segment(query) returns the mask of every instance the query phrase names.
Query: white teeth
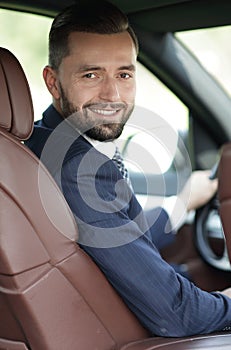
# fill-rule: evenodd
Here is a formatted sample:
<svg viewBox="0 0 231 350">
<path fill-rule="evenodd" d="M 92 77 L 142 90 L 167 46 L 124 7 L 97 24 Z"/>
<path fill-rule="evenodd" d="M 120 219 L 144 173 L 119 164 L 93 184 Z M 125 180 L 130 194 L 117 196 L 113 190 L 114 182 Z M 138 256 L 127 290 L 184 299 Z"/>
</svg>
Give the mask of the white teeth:
<svg viewBox="0 0 231 350">
<path fill-rule="evenodd" d="M 100 114 L 107 116 L 108 116 L 112 115 L 116 113 L 116 110 L 91 110 L 95 113 Z"/>
</svg>

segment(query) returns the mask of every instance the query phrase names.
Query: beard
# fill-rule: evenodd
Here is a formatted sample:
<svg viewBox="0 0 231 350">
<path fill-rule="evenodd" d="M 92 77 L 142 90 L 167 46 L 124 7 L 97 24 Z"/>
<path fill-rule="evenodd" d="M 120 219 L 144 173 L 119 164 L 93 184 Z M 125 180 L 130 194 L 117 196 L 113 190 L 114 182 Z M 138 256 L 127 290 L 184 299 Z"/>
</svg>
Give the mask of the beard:
<svg viewBox="0 0 231 350">
<path fill-rule="evenodd" d="M 128 120 L 134 108 L 134 104 L 128 105 L 124 103 L 97 103 L 87 104 L 83 106 L 82 110 L 78 110 L 68 99 L 60 83 L 60 92 L 62 104 L 61 107 L 64 118 L 68 120 L 73 127 L 77 129 L 80 133 L 85 135 L 90 138 L 99 141 L 108 141 L 113 140 L 119 137 L 123 130 L 124 126 Z M 106 117 L 99 117 L 95 118 L 89 110 L 89 108 L 93 108 L 97 110 L 108 108 L 115 110 L 122 110 L 122 114 L 120 118 L 119 122 L 114 122 L 112 123 L 108 122 Z"/>
</svg>

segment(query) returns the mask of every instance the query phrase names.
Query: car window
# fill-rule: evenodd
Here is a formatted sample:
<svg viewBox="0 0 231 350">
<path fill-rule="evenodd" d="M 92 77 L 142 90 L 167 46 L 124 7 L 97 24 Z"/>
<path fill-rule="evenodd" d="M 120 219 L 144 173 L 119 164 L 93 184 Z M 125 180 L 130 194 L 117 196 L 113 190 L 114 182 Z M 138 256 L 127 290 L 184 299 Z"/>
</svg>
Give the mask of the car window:
<svg viewBox="0 0 231 350">
<path fill-rule="evenodd" d="M 26 74 L 31 90 L 35 113 L 35 120 L 40 119 L 43 111 L 51 101 L 51 99 L 48 93 L 42 78 L 42 69 L 47 63 L 47 42 L 48 34 L 51 22 L 51 19 L 46 17 L 19 12 L 0 9 L 0 46 L 4 47 L 12 51 L 19 60 Z"/>
<path fill-rule="evenodd" d="M 135 112 L 126 126 L 122 138 L 131 140 L 126 145 L 124 154 L 129 161 L 128 167 L 137 172 L 136 163 L 137 156 L 140 148 L 140 158 L 142 158 L 142 172 L 156 174 L 164 173 L 171 167 L 177 148 L 179 133 L 187 134 L 188 131 L 189 113 L 188 109 L 171 90 L 170 90 L 156 77 L 140 63 L 137 64 L 137 88 L 136 103 L 138 112 Z M 136 121 L 134 123 L 134 116 L 138 113 Z M 150 126 L 150 119 L 153 119 L 153 125 Z M 152 162 L 149 156 L 151 150 Z M 173 138 L 170 140 L 169 135 L 173 135 Z M 171 141 L 171 145 L 165 146 Z M 145 163 L 145 157 L 147 160 Z"/>
<path fill-rule="evenodd" d="M 176 37 L 193 53 L 204 67 L 223 87 L 231 97 L 231 86 L 230 82 L 231 78 L 231 66 L 230 62 L 231 54 L 231 46 L 229 45 L 231 34 L 231 26 L 223 26 L 225 27 L 208 28 L 188 31 L 176 33 Z"/>
<path fill-rule="evenodd" d="M 4 47 L 12 51 L 20 61 L 28 79 L 31 90 L 35 113 L 35 120 L 40 119 L 43 112 L 51 102 L 51 97 L 47 90 L 42 77 L 42 69 L 47 64 L 48 50 L 48 35 L 52 20 L 52 18 L 26 13 L 1 9 L 0 12 L 0 46 Z M 172 128 L 185 131 L 188 127 L 188 110 L 184 104 L 163 84 L 141 64 L 138 62 L 137 73 L 137 90 L 136 105 L 154 113 L 167 121 Z M 165 149 L 157 142 L 153 141 L 153 138 L 143 134 L 138 137 L 137 141 L 148 149 L 152 148 L 154 156 L 162 172 L 165 171 L 171 166 L 172 159 L 169 159 Z M 127 138 L 134 132 L 128 125 L 122 138 Z M 144 130 L 146 120 L 141 116 Z M 148 167 L 147 171 L 151 169 Z"/>
<path fill-rule="evenodd" d="M 170 90 L 156 77 L 149 71 L 140 63 L 138 63 L 137 70 L 137 89 L 136 104 L 143 107 L 149 109 L 157 114 L 167 121 L 174 129 L 185 131 L 188 127 L 188 109 L 177 97 L 174 93 Z"/>
</svg>

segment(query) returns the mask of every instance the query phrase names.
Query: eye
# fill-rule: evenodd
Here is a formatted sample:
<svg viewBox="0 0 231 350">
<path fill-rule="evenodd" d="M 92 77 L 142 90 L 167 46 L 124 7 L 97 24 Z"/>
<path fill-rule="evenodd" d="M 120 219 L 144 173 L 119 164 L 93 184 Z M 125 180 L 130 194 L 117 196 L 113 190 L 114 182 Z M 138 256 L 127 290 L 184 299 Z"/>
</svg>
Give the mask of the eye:
<svg viewBox="0 0 231 350">
<path fill-rule="evenodd" d="M 91 72 L 84 75 L 84 77 L 88 79 L 92 79 L 96 78 L 96 74 Z"/>
<path fill-rule="evenodd" d="M 120 74 L 120 77 L 123 79 L 128 79 L 132 77 L 131 74 L 124 72 Z"/>
</svg>

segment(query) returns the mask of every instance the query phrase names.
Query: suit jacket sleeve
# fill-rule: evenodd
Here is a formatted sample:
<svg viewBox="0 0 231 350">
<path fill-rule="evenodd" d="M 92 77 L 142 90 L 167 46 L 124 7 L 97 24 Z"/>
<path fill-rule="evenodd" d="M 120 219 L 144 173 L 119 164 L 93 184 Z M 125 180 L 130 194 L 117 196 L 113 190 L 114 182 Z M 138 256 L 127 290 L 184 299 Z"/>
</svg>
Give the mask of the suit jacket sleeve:
<svg viewBox="0 0 231 350">
<path fill-rule="evenodd" d="M 102 155 L 98 158 L 99 154 L 93 149 L 85 153 L 79 151 L 66 158 L 62 170 L 61 179 L 63 192 L 77 220 L 79 229 L 79 243 L 98 265 L 129 307 L 136 315 L 144 326 L 154 335 L 179 337 L 207 333 L 220 330 L 231 323 L 231 299 L 218 293 L 208 293 L 199 289 L 188 280 L 175 272 L 161 257 L 152 240 L 153 235 L 161 230 L 164 234 L 166 228 L 169 224 L 168 216 L 162 209 L 158 208 L 154 211 L 153 221 L 146 221 L 142 210 L 132 192 L 124 181 L 111 160 Z"/>
</svg>

